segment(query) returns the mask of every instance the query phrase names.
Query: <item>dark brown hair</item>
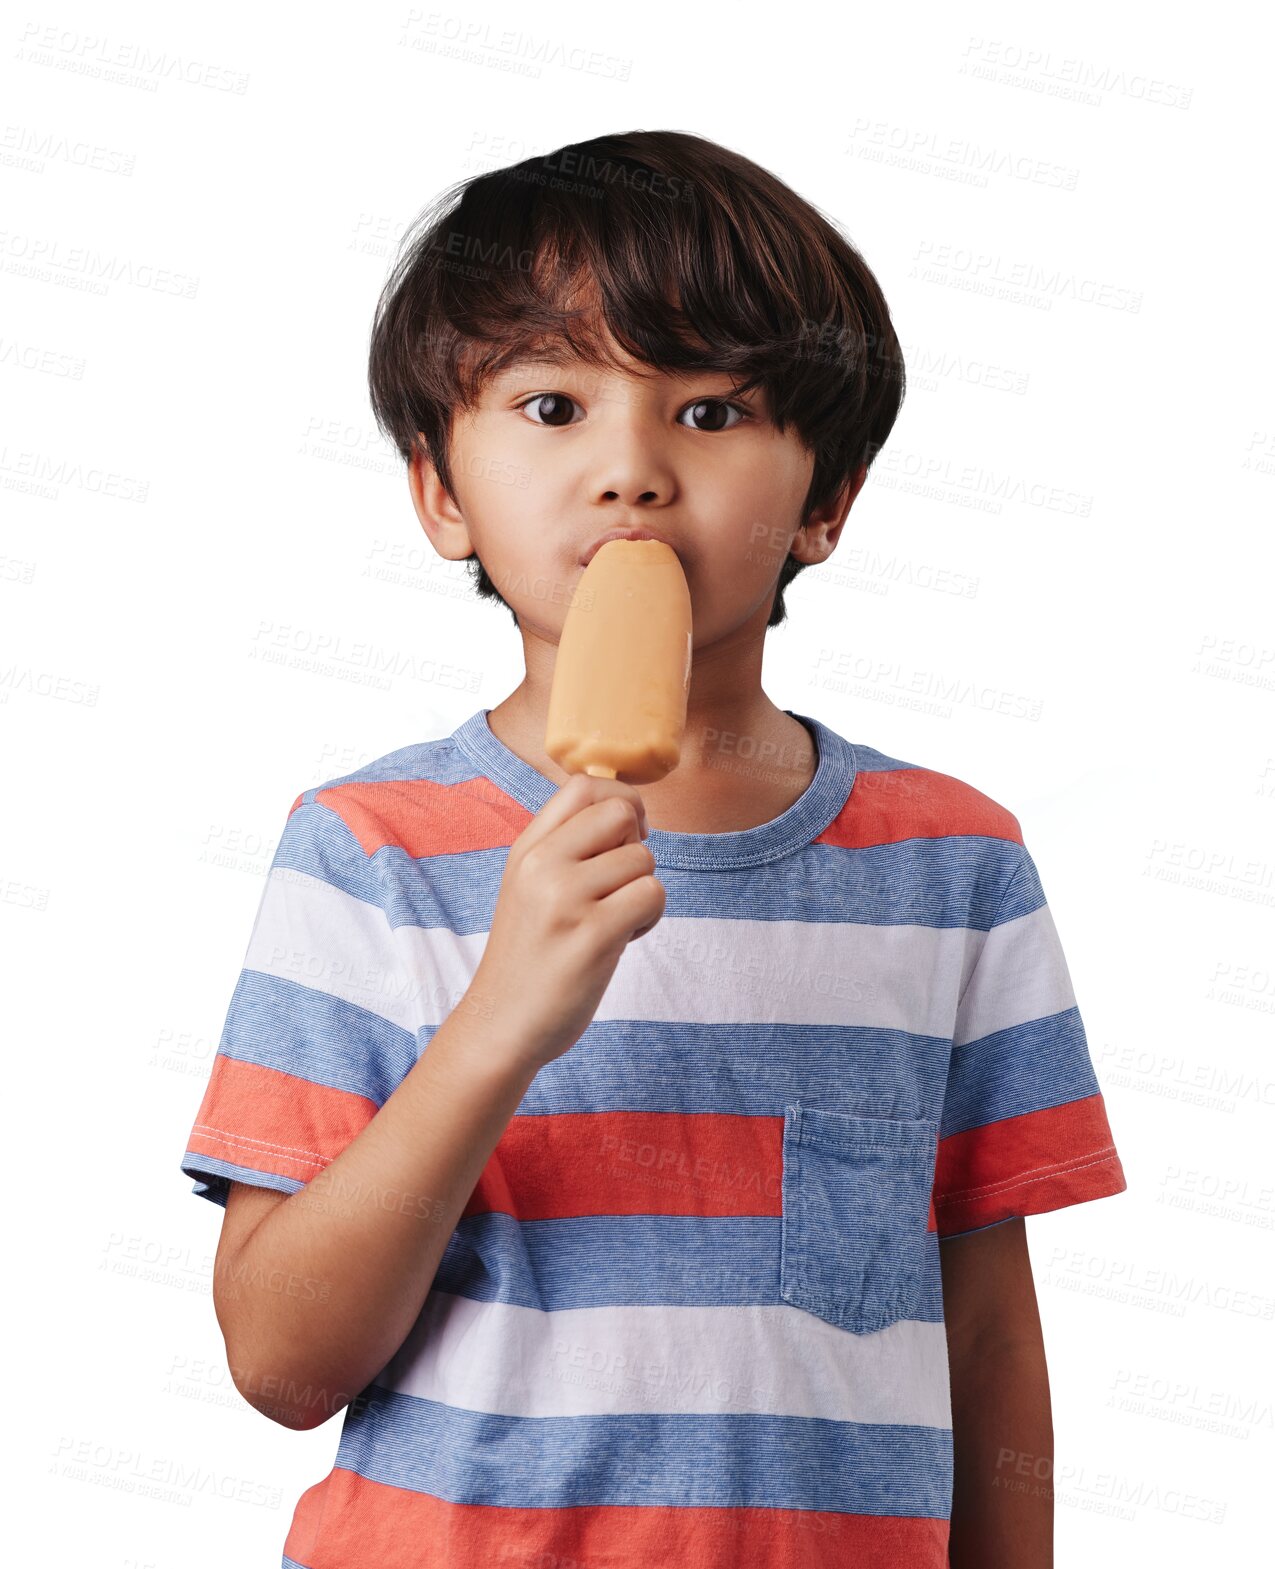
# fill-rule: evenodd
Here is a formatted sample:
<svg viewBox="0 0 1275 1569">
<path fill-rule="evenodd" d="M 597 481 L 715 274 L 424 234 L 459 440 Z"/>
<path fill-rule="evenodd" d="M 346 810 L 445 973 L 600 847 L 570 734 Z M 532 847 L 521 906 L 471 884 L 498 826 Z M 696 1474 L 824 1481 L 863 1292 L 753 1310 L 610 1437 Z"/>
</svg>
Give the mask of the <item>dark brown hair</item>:
<svg viewBox="0 0 1275 1569">
<path fill-rule="evenodd" d="M 369 353 L 369 390 L 377 424 L 408 462 L 421 443 L 454 501 L 448 446 L 453 413 L 475 407 L 486 379 L 526 353 L 551 347 L 593 365 L 615 364 L 605 332 L 634 358 L 668 374 L 709 368 L 732 375 L 736 392 L 763 387 L 779 432 L 791 422 L 815 459 L 801 523 L 874 459 L 893 427 L 906 388 L 902 356 L 881 288 L 856 249 L 831 221 L 767 170 L 714 142 L 680 131 L 637 131 L 602 136 L 459 182 L 429 205 L 409 230 L 376 307 Z M 780 573 L 768 627 L 785 619 L 784 589 L 804 566 L 789 554 Z M 472 556 L 477 594 L 507 605 L 480 562 Z"/>
</svg>

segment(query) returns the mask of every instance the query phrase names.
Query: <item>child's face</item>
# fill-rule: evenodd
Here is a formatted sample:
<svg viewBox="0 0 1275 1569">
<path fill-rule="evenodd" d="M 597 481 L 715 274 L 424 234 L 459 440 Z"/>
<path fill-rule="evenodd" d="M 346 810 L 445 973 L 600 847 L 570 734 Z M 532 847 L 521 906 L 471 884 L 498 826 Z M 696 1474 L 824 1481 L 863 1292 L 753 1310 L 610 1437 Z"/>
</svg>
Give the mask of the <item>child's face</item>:
<svg viewBox="0 0 1275 1569">
<path fill-rule="evenodd" d="M 802 560 L 821 561 L 834 548 L 850 499 L 799 531 L 800 510 L 810 483 L 814 459 L 791 425 L 781 436 L 772 423 L 760 388 L 735 398 L 725 372 L 663 375 L 625 356 L 625 370 L 524 360 L 488 382 L 477 409 L 453 422 L 451 461 L 457 506 L 447 497 L 427 461 L 411 482 L 419 515 L 436 548 L 449 559 L 461 559 L 475 550 L 525 633 L 556 643 L 589 546 L 613 529 L 644 528 L 670 545 L 679 557 L 690 587 L 697 650 L 756 622 L 764 631 L 780 570 L 790 549 Z"/>
</svg>

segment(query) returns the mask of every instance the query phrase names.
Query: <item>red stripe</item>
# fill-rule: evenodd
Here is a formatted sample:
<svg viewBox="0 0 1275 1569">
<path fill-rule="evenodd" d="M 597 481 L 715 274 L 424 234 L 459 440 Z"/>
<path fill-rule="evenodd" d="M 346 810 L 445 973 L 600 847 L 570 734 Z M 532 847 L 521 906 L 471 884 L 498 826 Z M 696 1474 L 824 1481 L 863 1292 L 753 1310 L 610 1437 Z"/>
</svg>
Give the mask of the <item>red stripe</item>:
<svg viewBox="0 0 1275 1569">
<path fill-rule="evenodd" d="M 783 1117 L 616 1111 L 512 1118 L 462 1212 L 467 1215 L 497 1211 L 527 1221 L 588 1215 L 781 1216 Z M 1100 1093 L 1064 1105 L 1009 1118 L 940 1140 L 928 1229 L 942 1236 L 1123 1191 L 1126 1185 Z M 374 1100 L 220 1054 L 213 1061 L 211 1076 L 188 1145 L 190 1152 L 307 1183 L 348 1145 L 377 1113 Z"/>
<path fill-rule="evenodd" d="M 727 1563 L 734 1569 L 894 1569 L 947 1569 L 949 1526 L 947 1519 L 864 1515 L 795 1509 L 748 1507 L 582 1506 L 558 1508 L 495 1507 L 451 1502 L 409 1489 L 371 1481 L 339 1466 L 301 1498 L 283 1551 L 306 1569 L 348 1569 L 355 1564 L 375 1564 L 380 1569 L 417 1569 L 426 1562 L 454 1569 L 489 1569 L 495 1564 L 606 1566 L 610 1569 L 648 1569 L 673 1563 L 680 1569 L 712 1569 Z"/>
<path fill-rule="evenodd" d="M 961 780 L 932 770 L 916 768 L 857 773 L 847 804 L 824 832 L 813 841 L 848 848 L 864 848 L 918 838 L 972 835 L 999 838 L 1022 844 L 1021 825 L 1011 812 Z"/>
<path fill-rule="evenodd" d="M 1102 1095 L 1098 1093 L 1065 1104 L 1020 1115 L 961 1132 L 940 1141 L 936 1171 L 935 1202 L 940 1237 L 981 1227 L 1018 1215 L 1036 1214 L 1124 1191 L 1127 1185 L 1114 1145 Z"/>
<path fill-rule="evenodd" d="M 368 855 L 392 844 L 415 858 L 510 846 L 534 815 L 482 775 L 450 786 L 425 779 L 343 783 L 317 791 L 315 799 L 339 814 Z M 864 848 L 916 838 L 977 835 L 1023 843 L 1020 825 L 1012 813 L 959 779 L 929 769 L 913 768 L 858 773 L 849 799 L 833 822 L 813 842 L 848 848 Z"/>
<path fill-rule="evenodd" d="M 781 1216 L 784 1117 L 615 1111 L 587 1114 L 518 1115 L 511 1121 L 493 1152 L 463 1214 L 498 1212 L 526 1221 L 598 1215 Z M 928 1230 L 937 1227 L 931 1203 Z"/>
<path fill-rule="evenodd" d="M 527 1221 L 589 1215 L 771 1216 L 781 1214 L 783 1117 L 614 1111 L 589 1114 L 564 1113 L 515 1117 L 500 1139 L 463 1213 L 499 1211 Z"/>
<path fill-rule="evenodd" d="M 410 856 L 417 858 L 511 846 L 534 815 L 481 775 L 453 785 L 443 785 L 426 779 L 348 783 L 319 790 L 314 799 L 339 814 L 369 857 L 387 845 L 401 847 Z"/>
<path fill-rule="evenodd" d="M 322 1085 L 276 1070 L 218 1054 L 213 1060 L 210 1078 L 188 1144 L 189 1151 L 262 1172 L 308 1182 L 336 1157 L 371 1120 L 378 1108 L 372 1099 Z"/>
</svg>

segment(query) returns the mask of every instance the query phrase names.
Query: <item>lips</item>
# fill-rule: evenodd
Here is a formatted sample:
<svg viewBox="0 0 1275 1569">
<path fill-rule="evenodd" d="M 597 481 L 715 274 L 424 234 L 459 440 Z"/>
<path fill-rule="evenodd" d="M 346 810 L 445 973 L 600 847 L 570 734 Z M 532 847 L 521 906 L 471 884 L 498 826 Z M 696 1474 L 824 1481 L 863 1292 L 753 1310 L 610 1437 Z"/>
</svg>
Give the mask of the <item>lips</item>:
<svg viewBox="0 0 1275 1569">
<path fill-rule="evenodd" d="M 655 540 L 659 537 L 646 528 L 633 527 L 616 529 L 609 531 L 591 543 L 580 558 L 581 564 L 587 566 L 602 545 L 614 539 L 637 540 Z"/>
</svg>

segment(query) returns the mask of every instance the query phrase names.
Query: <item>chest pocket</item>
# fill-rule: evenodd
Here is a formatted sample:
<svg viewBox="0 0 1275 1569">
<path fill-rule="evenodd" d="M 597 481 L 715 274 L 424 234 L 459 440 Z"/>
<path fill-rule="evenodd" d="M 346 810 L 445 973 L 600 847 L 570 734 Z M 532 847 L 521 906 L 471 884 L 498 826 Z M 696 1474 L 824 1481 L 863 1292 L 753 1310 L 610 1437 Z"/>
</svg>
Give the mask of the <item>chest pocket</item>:
<svg viewBox="0 0 1275 1569">
<path fill-rule="evenodd" d="M 878 1331 L 903 1318 L 918 1316 L 926 1262 L 927 1226 L 937 1150 L 938 1124 L 932 1121 L 870 1118 L 816 1109 L 798 1103 L 784 1108 L 780 1293 L 786 1301 L 854 1334 Z"/>
</svg>

